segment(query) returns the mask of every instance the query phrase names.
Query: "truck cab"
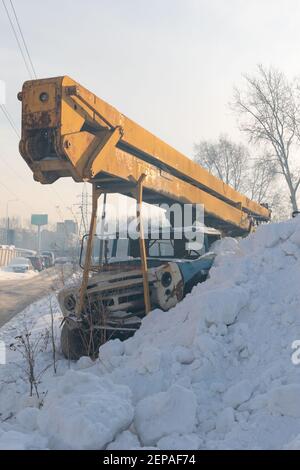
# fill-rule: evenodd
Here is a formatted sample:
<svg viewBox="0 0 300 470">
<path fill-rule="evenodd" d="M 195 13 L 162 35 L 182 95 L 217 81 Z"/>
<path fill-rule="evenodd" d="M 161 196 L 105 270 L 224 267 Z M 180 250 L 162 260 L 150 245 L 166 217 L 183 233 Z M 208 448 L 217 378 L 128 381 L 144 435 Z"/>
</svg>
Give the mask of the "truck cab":
<svg viewBox="0 0 300 470">
<path fill-rule="evenodd" d="M 114 338 L 125 339 L 132 335 L 138 329 L 145 314 L 144 294 L 139 246 L 139 239 L 121 238 L 118 233 L 115 237 L 107 235 L 94 235 L 91 271 L 87 287 L 87 293 L 80 319 L 76 318 L 76 305 L 78 301 L 78 286 L 69 287 L 60 292 L 58 298 L 67 325 L 65 334 L 69 349 L 76 333 L 76 326 L 80 322 L 81 336 L 86 322 L 88 331 L 92 322 L 95 333 L 93 343 L 98 344 L 105 340 Z M 180 237 L 180 229 L 170 229 L 168 239 L 165 230 L 159 230 L 147 235 L 145 242 L 147 258 L 148 274 L 151 308 L 158 308 L 165 311 L 173 307 L 187 295 L 195 285 L 206 280 L 215 257 L 212 247 L 213 243 L 221 238 L 221 233 L 217 230 L 201 226 L 202 242 L 197 249 L 191 249 L 184 237 Z M 80 265 L 84 266 L 87 241 L 87 236 L 83 236 L 80 258 Z M 62 345 L 64 351 L 64 337 L 62 333 Z M 82 345 L 82 341 L 77 338 L 77 343 Z M 64 353 L 70 358 L 70 351 Z"/>
</svg>

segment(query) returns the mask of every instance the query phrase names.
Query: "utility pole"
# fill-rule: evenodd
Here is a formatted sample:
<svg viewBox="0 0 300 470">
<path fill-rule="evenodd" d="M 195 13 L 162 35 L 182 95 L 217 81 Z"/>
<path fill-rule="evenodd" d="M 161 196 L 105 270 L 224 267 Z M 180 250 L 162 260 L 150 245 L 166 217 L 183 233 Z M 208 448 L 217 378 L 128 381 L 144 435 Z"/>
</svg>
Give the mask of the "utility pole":
<svg viewBox="0 0 300 470">
<path fill-rule="evenodd" d="M 88 195 L 87 183 L 84 183 L 83 186 L 81 194 L 77 195 L 78 198 L 80 198 L 80 203 L 74 204 L 74 205 L 78 207 L 78 214 L 80 218 L 79 231 L 79 238 L 83 238 L 83 235 L 87 234 L 89 230 L 89 223 L 88 225 L 90 208 L 91 207 L 90 198 L 89 193 Z"/>
<path fill-rule="evenodd" d="M 38 255 L 40 255 L 41 247 L 41 225 L 38 225 L 38 244 L 37 251 Z"/>
<path fill-rule="evenodd" d="M 9 242 L 9 231 L 10 227 L 9 214 L 9 203 L 18 201 L 18 199 L 10 199 L 12 200 L 8 200 L 6 206 L 6 243 L 8 246 Z"/>
<path fill-rule="evenodd" d="M 31 224 L 36 226 L 38 227 L 37 231 L 38 229 L 37 251 L 38 255 L 40 255 L 41 247 L 41 226 L 47 225 L 48 223 L 48 215 L 46 214 L 32 214 L 31 217 Z"/>
</svg>

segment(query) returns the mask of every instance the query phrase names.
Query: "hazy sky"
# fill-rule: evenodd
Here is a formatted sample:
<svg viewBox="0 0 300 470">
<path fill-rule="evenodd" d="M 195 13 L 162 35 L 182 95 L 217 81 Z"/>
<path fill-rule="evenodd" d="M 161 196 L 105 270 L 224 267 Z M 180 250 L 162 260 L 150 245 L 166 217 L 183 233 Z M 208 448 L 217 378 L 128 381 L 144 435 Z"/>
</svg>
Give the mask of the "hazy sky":
<svg viewBox="0 0 300 470">
<path fill-rule="evenodd" d="M 217 137 L 221 133 L 227 133 L 237 139 L 241 139 L 235 120 L 228 107 L 234 84 L 240 84 L 242 73 L 253 72 L 257 63 L 277 66 L 291 77 L 300 74 L 300 2 L 296 0 L 94 0 L 51 0 L 47 2 L 35 0 L 13 0 L 37 73 L 40 78 L 67 74 L 130 117 L 181 151 L 191 156 L 194 142 L 200 139 Z M 0 112 L 0 217 L 5 216 L 7 200 L 19 199 L 9 203 L 9 213 L 27 217 L 33 212 L 47 212 L 53 220 L 62 217 L 71 217 L 70 207 L 79 201 L 75 196 L 81 192 L 81 185 L 65 178 L 47 187 L 33 181 L 31 172 L 18 153 L 18 140 Z M 19 129 L 21 107 L 15 96 L 24 82 L 29 78 L 2 4 L 0 2 L 0 78 L 6 82 L 7 90 L 6 106 Z"/>
</svg>

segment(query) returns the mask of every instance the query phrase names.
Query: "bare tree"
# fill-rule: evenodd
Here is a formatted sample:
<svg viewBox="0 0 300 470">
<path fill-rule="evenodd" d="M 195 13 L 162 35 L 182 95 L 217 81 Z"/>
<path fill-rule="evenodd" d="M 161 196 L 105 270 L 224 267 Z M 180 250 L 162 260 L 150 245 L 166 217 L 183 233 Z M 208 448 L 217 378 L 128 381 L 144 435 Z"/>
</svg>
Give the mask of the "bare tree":
<svg viewBox="0 0 300 470">
<path fill-rule="evenodd" d="M 277 172 L 276 171 L 276 167 L 273 161 L 268 154 L 264 154 L 253 160 L 246 179 L 246 193 L 249 198 L 258 202 L 258 203 L 262 203 L 267 202 L 272 205 L 274 189 L 274 184 Z"/>
<path fill-rule="evenodd" d="M 233 107 L 239 116 L 241 130 L 248 134 L 250 142 L 257 144 L 264 144 L 268 151 L 265 155 L 266 161 L 276 166 L 276 171 L 283 176 L 288 187 L 290 199 L 293 210 L 298 210 L 297 201 L 297 193 L 300 182 L 300 170 L 295 164 L 295 155 L 299 142 L 299 110 L 297 92 L 295 85 L 289 82 L 282 72 L 272 67 L 268 69 L 259 64 L 256 76 L 244 76 L 245 82 L 245 87 L 243 91 L 237 88 L 234 91 L 234 98 Z"/>
<path fill-rule="evenodd" d="M 227 184 L 231 185 L 235 189 L 245 194 L 251 199 L 255 200 L 260 203 L 273 201 L 273 184 L 276 174 L 276 167 L 269 155 L 263 155 L 256 157 L 250 157 L 250 153 L 247 147 L 242 144 L 235 143 L 225 136 L 220 136 L 216 142 L 203 141 L 195 145 L 195 160 L 209 171 Z"/>
<path fill-rule="evenodd" d="M 202 141 L 194 146 L 195 154 L 195 160 L 209 171 L 227 184 L 231 185 L 235 190 L 243 191 L 245 179 L 248 169 L 249 153 L 247 148 L 241 144 L 234 143 L 227 137 L 222 134 L 216 142 Z"/>
</svg>

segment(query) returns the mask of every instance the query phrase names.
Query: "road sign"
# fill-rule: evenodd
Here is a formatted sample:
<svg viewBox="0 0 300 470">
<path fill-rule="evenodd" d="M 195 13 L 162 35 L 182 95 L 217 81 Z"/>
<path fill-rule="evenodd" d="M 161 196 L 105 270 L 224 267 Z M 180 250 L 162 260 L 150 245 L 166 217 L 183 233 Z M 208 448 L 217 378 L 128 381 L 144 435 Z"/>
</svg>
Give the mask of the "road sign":
<svg viewBox="0 0 300 470">
<path fill-rule="evenodd" d="M 31 217 L 31 223 L 32 225 L 36 225 L 38 228 L 38 245 L 37 249 L 39 255 L 40 252 L 41 246 L 41 226 L 49 224 L 48 223 L 48 215 L 46 214 L 32 214 Z"/>
<path fill-rule="evenodd" d="M 48 215 L 46 214 L 32 214 L 31 217 L 31 224 L 34 225 L 40 226 L 47 225 L 48 223 Z"/>
</svg>

